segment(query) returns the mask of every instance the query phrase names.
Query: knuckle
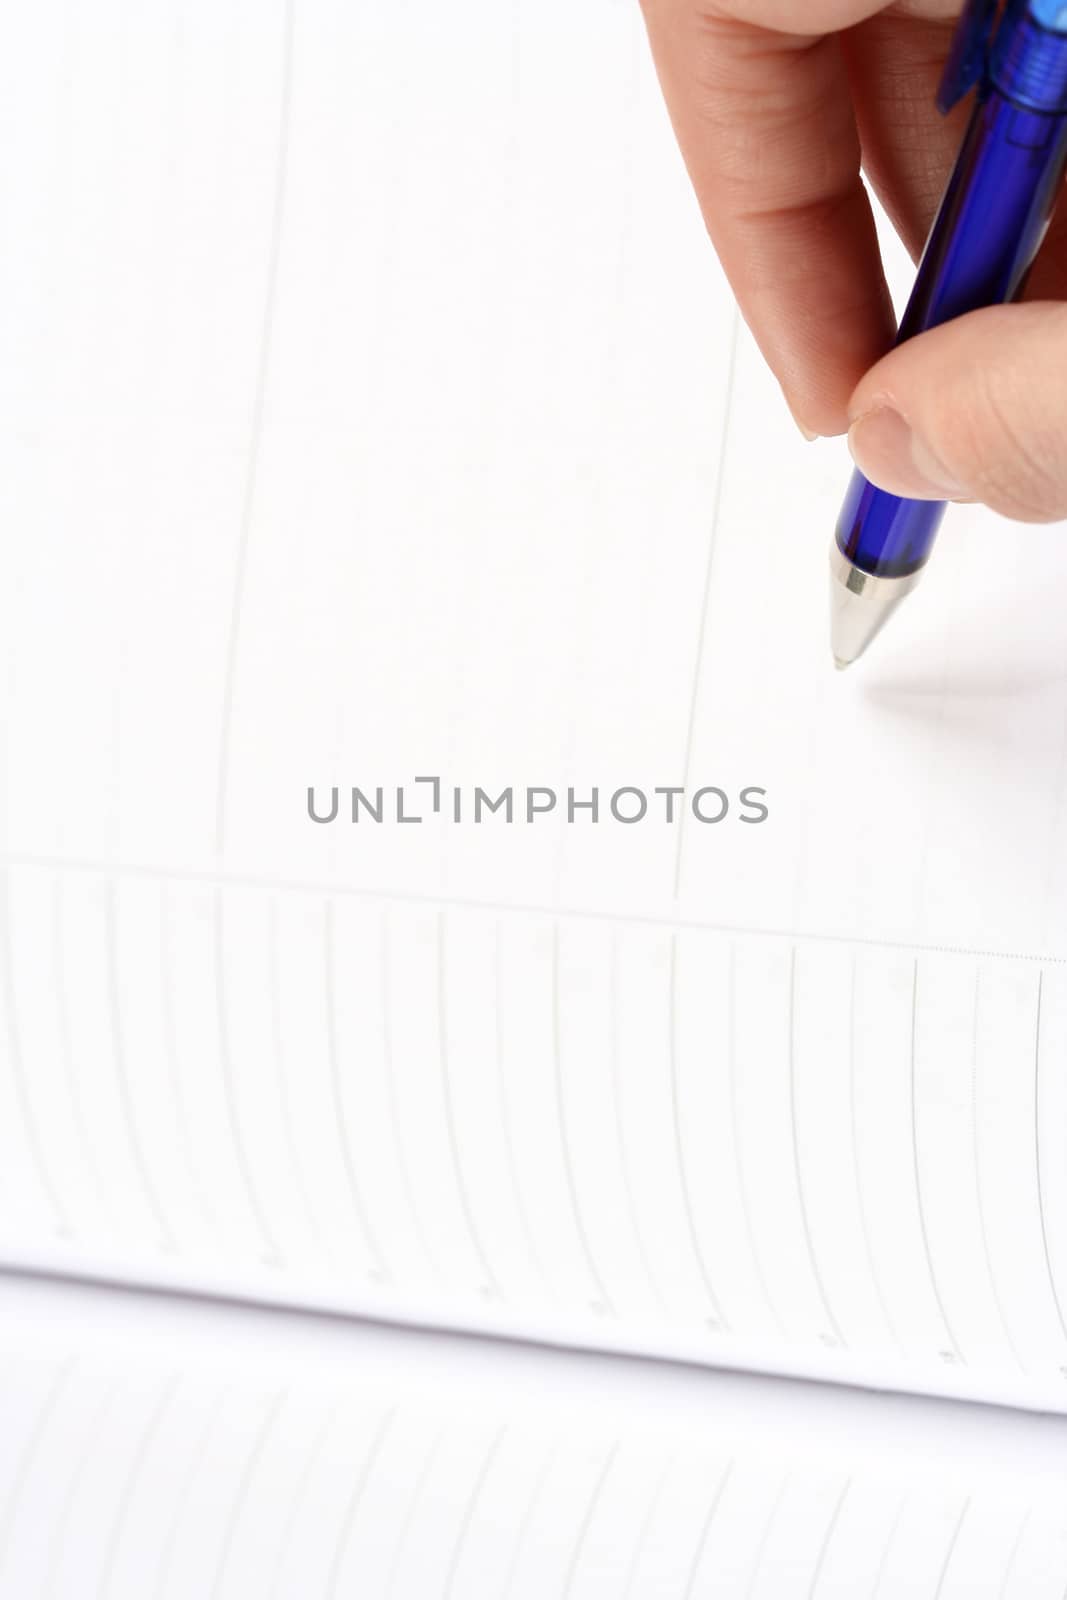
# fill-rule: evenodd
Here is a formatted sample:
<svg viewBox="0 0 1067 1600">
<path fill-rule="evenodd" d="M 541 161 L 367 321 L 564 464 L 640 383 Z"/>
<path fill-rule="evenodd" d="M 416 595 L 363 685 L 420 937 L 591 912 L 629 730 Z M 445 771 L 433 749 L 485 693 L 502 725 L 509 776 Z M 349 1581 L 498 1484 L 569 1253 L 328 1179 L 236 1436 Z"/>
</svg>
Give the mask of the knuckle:
<svg viewBox="0 0 1067 1600">
<path fill-rule="evenodd" d="M 1034 415 L 1033 397 L 994 366 L 969 369 L 960 382 L 948 386 L 942 400 L 938 430 L 946 463 L 974 496 L 1003 516 L 1022 522 L 1043 522 L 1055 519 L 1067 510 L 1067 488 L 1063 466 L 1064 450 L 1053 446 L 1046 427 Z"/>
</svg>

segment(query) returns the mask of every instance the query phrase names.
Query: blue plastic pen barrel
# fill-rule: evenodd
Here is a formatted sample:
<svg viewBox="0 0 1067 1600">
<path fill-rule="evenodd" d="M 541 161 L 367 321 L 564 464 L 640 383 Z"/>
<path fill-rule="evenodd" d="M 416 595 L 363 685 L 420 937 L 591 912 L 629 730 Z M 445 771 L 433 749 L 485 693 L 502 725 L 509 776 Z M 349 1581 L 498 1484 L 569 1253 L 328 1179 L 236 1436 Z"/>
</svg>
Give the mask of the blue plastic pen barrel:
<svg viewBox="0 0 1067 1600">
<path fill-rule="evenodd" d="M 1027 0 L 1009 4 L 992 47 L 965 142 L 923 256 L 915 288 L 900 327 L 898 343 L 970 311 L 1016 299 L 1043 240 L 1062 183 L 1067 156 L 1067 0 Z M 926 563 L 946 508 L 943 503 L 904 500 L 876 488 L 855 472 L 837 526 L 837 544 L 856 568 L 879 577 L 907 577 Z"/>
</svg>

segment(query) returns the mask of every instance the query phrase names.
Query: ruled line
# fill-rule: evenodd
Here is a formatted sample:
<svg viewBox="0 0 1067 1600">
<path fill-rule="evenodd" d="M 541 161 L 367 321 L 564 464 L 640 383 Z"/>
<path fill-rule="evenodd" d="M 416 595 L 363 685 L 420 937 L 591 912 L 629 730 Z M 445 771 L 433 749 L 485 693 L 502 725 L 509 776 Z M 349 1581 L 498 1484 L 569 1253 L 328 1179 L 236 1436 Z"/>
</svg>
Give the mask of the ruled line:
<svg viewBox="0 0 1067 1600">
<path fill-rule="evenodd" d="M 704 1560 L 714 1525 L 726 1490 L 735 1470 L 735 1462 L 730 1460 L 721 1475 L 704 1518 L 690 1564 L 682 1600 L 692 1600 L 700 1570 Z"/>
<path fill-rule="evenodd" d="M 881 1592 L 891 1556 L 908 1502 L 908 1495 L 905 1493 L 898 1505 L 889 1529 L 877 1570 L 870 1600 L 877 1600 Z"/>
<path fill-rule="evenodd" d="M 232 1391 L 232 1385 L 225 1385 L 220 1389 L 208 1411 L 206 1424 L 200 1431 L 193 1448 L 178 1492 L 172 1499 L 171 1512 L 165 1535 L 160 1543 L 153 1587 L 153 1600 L 162 1600 L 168 1586 L 182 1522 L 187 1511 L 194 1487 L 201 1481 L 212 1440 L 225 1413 L 227 1401 Z"/>
<path fill-rule="evenodd" d="M 163 1248 L 167 1253 L 178 1254 L 178 1245 L 160 1196 L 144 1147 L 137 1120 L 124 1036 L 119 979 L 117 884 L 113 879 L 107 885 L 104 903 L 108 1010 L 113 1059 L 126 1140 L 139 1187 Z"/>
<path fill-rule="evenodd" d="M 613 286 L 614 304 L 609 321 L 615 335 L 607 345 L 600 367 L 602 392 L 609 395 L 622 390 L 626 357 L 623 353 L 622 330 L 629 326 L 624 297 L 634 236 L 634 179 L 637 125 L 636 113 L 642 55 L 641 41 L 632 34 L 626 72 L 613 80 L 623 93 L 615 166 L 620 182 L 621 204 L 615 240 Z M 593 632 L 584 622 L 600 603 L 603 589 L 603 548 L 592 538 L 587 545 L 584 560 L 577 561 L 568 586 L 576 597 L 575 616 L 579 619 L 569 637 L 568 690 L 563 714 L 559 749 L 560 769 L 569 773 L 573 770 L 583 711 L 588 703 Z M 563 878 L 567 855 L 568 829 L 557 825 L 554 852 L 554 877 L 557 887 Z M 602 297 L 606 301 L 608 273 L 604 273 Z M 614 561 L 614 544 L 608 547 L 607 561 Z M 517 62 L 513 54 L 512 69 L 517 72 Z M 515 250 L 515 240 L 508 241 Z"/>
<path fill-rule="evenodd" d="M 927 1225 L 922 1192 L 920 1160 L 919 1154 L 916 1086 L 919 964 L 916 959 L 913 969 L 911 1020 L 910 1073 L 912 1156 L 918 1217 L 922 1242 L 930 1283 L 951 1349 L 957 1360 L 966 1365 L 946 1312 L 935 1270 Z"/>
<path fill-rule="evenodd" d="M 441 1428 L 432 1441 L 425 1459 L 414 1480 L 408 1502 L 402 1518 L 385 1586 L 385 1597 L 396 1594 L 396 1584 L 402 1560 L 407 1547 L 416 1512 L 421 1502 L 429 1478 L 440 1452 L 445 1435 L 445 1429 Z"/>
<path fill-rule="evenodd" d="M 839 1345 L 848 1350 L 848 1344 L 830 1303 L 813 1240 L 803 1178 L 797 1112 L 796 1077 L 796 993 L 797 951 L 795 945 L 790 954 L 788 1005 L 788 1054 L 789 1102 L 793 1156 L 800 1216 L 809 1262 L 820 1302 L 834 1337 Z"/>
<path fill-rule="evenodd" d="M 77 1138 L 92 1188 L 104 1213 L 111 1214 L 106 1185 L 93 1147 L 76 1063 L 66 972 L 64 920 L 65 884 L 58 873 L 53 881 L 50 933 L 54 1003 L 59 1045 L 61 1070 Z"/>
<path fill-rule="evenodd" d="M 279 1539 L 269 1591 L 269 1600 L 276 1600 L 284 1571 L 285 1561 L 291 1547 L 294 1532 L 300 1513 L 306 1502 L 312 1480 L 324 1454 L 326 1444 L 336 1425 L 336 1414 L 332 1409 L 316 1434 L 297 1481 L 288 1495 L 284 1519 Z"/>
<path fill-rule="evenodd" d="M 460 1151 L 451 1078 L 448 1038 L 448 1009 L 447 938 L 445 912 L 440 911 L 436 921 L 436 965 L 438 1062 L 441 1080 L 446 1132 L 454 1180 L 466 1229 L 483 1278 L 483 1286 L 495 1300 L 505 1300 L 500 1282 L 492 1265 L 477 1222 Z"/>
<path fill-rule="evenodd" d="M 165 1381 L 138 1440 L 121 1489 L 118 1506 L 114 1515 L 96 1588 L 97 1600 L 104 1600 L 112 1585 L 116 1563 L 134 1495 L 156 1437 L 181 1385 L 181 1374 L 174 1373 Z"/>
<path fill-rule="evenodd" d="M 618 942 L 616 930 L 612 930 L 609 945 L 609 1060 L 611 1079 L 614 1122 L 627 1215 L 641 1266 L 651 1294 L 661 1313 L 667 1315 L 667 1307 L 650 1258 L 641 1226 L 632 1181 L 624 1123 L 619 1044 Z"/>
<path fill-rule="evenodd" d="M 1034 1510 L 1032 1506 L 1027 1510 L 1022 1519 L 1013 1544 L 998 1593 L 998 1600 L 1006 1600 L 1009 1584 L 1014 1574 L 1023 1541 L 1032 1519 Z"/>
<path fill-rule="evenodd" d="M 44 1147 L 44 1143 L 29 1091 L 24 1058 L 15 982 L 9 873 L 4 869 L 0 874 L 0 985 L 3 991 L 9 1067 L 17 1105 L 26 1136 L 26 1147 L 32 1169 L 51 1215 L 52 1226 L 62 1235 L 72 1236 L 73 1228 L 62 1199 Z"/>
<path fill-rule="evenodd" d="M 17 1525 L 19 1512 L 34 1466 L 39 1456 L 49 1424 L 56 1412 L 61 1396 L 77 1366 L 77 1359 L 72 1355 L 60 1365 L 35 1417 L 18 1461 L 12 1485 L 0 1516 L 0 1577 L 6 1565 L 12 1536 Z"/>
<path fill-rule="evenodd" d="M 252 523 L 257 491 L 267 392 L 273 348 L 273 337 L 288 176 L 292 99 L 295 0 L 285 0 L 282 25 L 280 88 L 276 143 L 274 190 L 272 199 L 259 353 L 253 393 L 249 445 L 237 541 L 222 690 L 215 825 L 215 856 L 221 861 L 225 851 L 232 729 L 239 645 Z"/>
<path fill-rule="evenodd" d="M 670 992 L 668 1049 L 673 1139 L 686 1225 L 691 1248 L 703 1286 L 717 1326 L 732 1333 L 731 1325 L 723 1309 L 722 1302 L 716 1290 L 703 1248 L 697 1224 L 685 1153 L 682 1129 L 679 1084 L 678 1019 L 678 933 L 671 936 L 669 986 Z"/>
<path fill-rule="evenodd" d="M 555 923 L 552 930 L 552 971 L 551 976 L 552 1042 L 557 1121 L 565 1177 L 575 1231 L 586 1269 L 599 1297 L 599 1307 L 615 1316 L 615 1308 L 595 1261 L 581 1209 L 576 1177 L 565 1112 L 565 1088 L 562 1064 L 559 925 Z"/>
<path fill-rule="evenodd" d="M 214 968 L 214 991 L 220 1074 L 229 1135 L 235 1158 L 236 1168 L 254 1224 L 260 1236 L 266 1264 L 276 1266 L 281 1264 L 281 1254 L 257 1190 L 245 1144 L 238 1111 L 231 1045 L 227 995 L 224 943 L 223 891 L 217 888 L 213 900 Z"/>
<path fill-rule="evenodd" d="M 327 1600 L 333 1600 L 337 1593 L 344 1558 L 351 1541 L 365 1494 L 388 1434 L 396 1418 L 395 1406 L 383 1416 L 372 1438 L 360 1472 L 346 1506 L 331 1558 L 326 1592 Z"/>
<path fill-rule="evenodd" d="M 516 1534 L 507 1574 L 501 1593 L 501 1600 L 506 1600 L 511 1593 L 531 1526 L 548 1482 L 562 1449 L 562 1443 L 557 1441 L 551 1445 L 539 1470 Z"/>
<path fill-rule="evenodd" d="M 964 1504 L 957 1522 L 945 1556 L 936 1590 L 934 1596 L 934 1600 L 939 1600 L 943 1593 L 948 1574 L 971 1503 L 970 1496 Z"/>
<path fill-rule="evenodd" d="M 444 1281 L 444 1274 L 429 1241 L 423 1222 L 408 1161 L 398 1097 L 398 1084 L 394 1058 L 391 991 L 392 985 L 392 931 L 388 908 L 381 915 L 382 1033 L 387 1100 L 399 1175 L 417 1241 L 432 1275 L 439 1281 Z"/>
<path fill-rule="evenodd" d="M 287 1392 L 283 1389 L 274 1396 L 257 1431 L 242 1468 L 233 1499 L 228 1510 L 225 1528 L 210 1592 L 211 1600 L 219 1600 L 223 1593 L 223 1585 L 232 1556 L 238 1529 L 249 1498 L 252 1484 L 287 1396 Z"/>
<path fill-rule="evenodd" d="M 507 1055 L 504 1042 L 502 994 L 502 930 L 498 919 L 494 924 L 493 969 L 493 1017 L 500 1116 L 503 1133 L 503 1147 L 519 1223 L 530 1261 L 553 1305 L 558 1304 L 558 1295 L 546 1269 L 537 1244 L 520 1177 L 507 1076 Z"/>
<path fill-rule="evenodd" d="M 93 1418 L 81 1442 L 81 1447 L 63 1495 L 56 1520 L 48 1535 L 48 1563 L 38 1600 L 47 1600 L 55 1594 L 58 1575 L 67 1550 L 69 1525 L 85 1475 L 98 1460 L 100 1442 L 106 1435 L 106 1422 L 123 1390 L 122 1378 L 111 1378 L 102 1399 L 93 1412 Z"/>
<path fill-rule="evenodd" d="M 323 910 L 323 962 L 324 966 L 326 1037 L 331 1094 L 336 1130 L 347 1188 L 357 1224 L 367 1245 L 373 1263 L 371 1275 L 378 1283 L 392 1282 L 393 1274 L 385 1255 L 378 1229 L 373 1225 L 357 1166 L 346 1099 L 343 1091 L 337 1021 L 335 908 L 331 899 L 325 903 Z"/>
<path fill-rule="evenodd" d="M 745 1231 L 754 1270 L 770 1318 L 780 1337 L 784 1340 L 788 1338 L 783 1321 L 771 1293 L 755 1232 L 745 1171 L 740 1125 L 739 1102 L 737 1086 L 737 1020 L 736 947 L 732 942 L 729 949 L 727 1018 L 728 1026 L 728 1076 L 734 1161 Z"/>
<path fill-rule="evenodd" d="M 159 886 L 159 952 L 161 992 L 161 1029 L 166 1070 L 175 1114 L 175 1123 L 188 1190 L 204 1222 L 213 1230 L 218 1226 L 215 1208 L 200 1176 L 190 1124 L 179 1053 L 174 990 L 174 937 L 171 888 L 162 882 Z"/>
<path fill-rule="evenodd" d="M 504 1425 L 498 1429 L 491 1441 L 468 1496 L 448 1566 L 442 1592 L 442 1600 L 448 1600 L 453 1593 L 456 1579 L 474 1520 L 487 1481 L 509 1429 Z"/>
<path fill-rule="evenodd" d="M 599 1472 L 577 1533 L 561 1592 L 561 1600 L 568 1600 L 574 1591 L 574 1585 L 582 1555 L 584 1551 L 594 1518 L 601 1502 L 607 1482 L 620 1450 L 620 1445 L 617 1441 L 611 1448 Z"/>
<path fill-rule="evenodd" d="M 972 1146 L 978 1216 L 984 1259 L 992 1296 L 1007 1344 L 1020 1373 L 1028 1375 L 1026 1366 L 1018 1349 L 1009 1324 L 996 1276 L 989 1238 L 983 1186 L 979 1128 L 980 1062 L 981 968 L 975 972 L 972 1040 L 972 1068 L 971 1079 L 972 1101 Z"/>
<path fill-rule="evenodd" d="M 755 1593 L 757 1584 L 762 1570 L 770 1540 L 792 1479 L 788 1473 L 781 1484 L 763 1529 L 745 1592 L 746 1600 L 750 1600 Z"/>
<path fill-rule="evenodd" d="M 853 952 L 850 975 L 849 1030 L 849 1076 L 850 1120 L 854 1179 L 857 1197 L 857 1208 L 870 1277 L 892 1343 L 900 1355 L 905 1354 L 895 1324 L 891 1315 L 876 1262 L 871 1235 L 860 1150 L 857 1096 L 857 1006 L 858 974 L 856 956 Z"/>
<path fill-rule="evenodd" d="M 297 1141 L 295 1120 L 289 1089 L 289 1077 L 284 1046 L 281 1011 L 282 978 L 279 945 L 278 900 L 272 895 L 266 905 L 267 1012 L 270 1025 L 270 1050 L 282 1129 L 282 1137 L 297 1198 L 309 1233 L 333 1264 L 334 1253 L 327 1241 L 324 1227 L 313 1203 Z"/>
<path fill-rule="evenodd" d="M 819 1551 L 808 1593 L 808 1600 L 814 1600 L 824 1571 L 828 1555 L 847 1500 L 852 1487 L 852 1480 L 848 1479 L 844 1486 L 834 1508 Z"/>
<path fill-rule="evenodd" d="M 684 748 L 682 785 L 688 793 L 691 784 L 697 720 L 705 662 L 712 582 L 723 508 L 727 458 L 732 429 L 741 323 L 740 311 L 735 307 L 733 317 L 727 365 L 725 396 L 725 418 L 721 429 L 715 491 L 712 508 L 695 657 Z M 676 901 L 680 896 L 685 853 L 687 808 L 683 808 L 678 827 L 674 872 L 673 893 Z"/>
<path fill-rule="evenodd" d="M 666 1485 L 676 1463 L 672 1457 L 664 1466 L 659 1474 L 655 1487 L 642 1517 L 634 1547 L 631 1553 L 626 1583 L 620 1600 L 630 1600 L 634 1593 L 640 1566 L 648 1541 L 654 1519 L 662 1500 Z"/>
<path fill-rule="evenodd" d="M 1051 1253 L 1044 1194 L 1041 1127 L 1042 1037 L 1044 990 L 1044 971 L 1038 975 L 1034 1052 L 1034 1140 L 1037 1195 L 1043 1253 L 1055 1312 L 1065 1341 L 1067 1341 L 1067 1320 L 1057 1283 Z"/>
</svg>

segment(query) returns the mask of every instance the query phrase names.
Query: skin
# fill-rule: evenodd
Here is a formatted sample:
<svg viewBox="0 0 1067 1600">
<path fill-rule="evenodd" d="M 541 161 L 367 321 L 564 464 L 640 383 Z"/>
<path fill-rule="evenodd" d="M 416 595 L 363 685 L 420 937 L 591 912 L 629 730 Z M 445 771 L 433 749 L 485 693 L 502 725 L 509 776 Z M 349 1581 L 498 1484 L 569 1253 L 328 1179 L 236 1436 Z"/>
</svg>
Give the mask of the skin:
<svg viewBox="0 0 1067 1600">
<path fill-rule="evenodd" d="M 1026 305 L 978 312 L 890 351 L 895 327 L 861 168 L 912 255 L 919 255 L 960 144 L 971 106 L 941 118 L 934 99 L 962 0 L 642 0 L 647 29 L 670 115 L 711 237 L 747 321 L 802 431 L 811 436 L 845 433 L 861 467 L 887 490 L 919 497 L 980 499 L 1016 519 L 1039 521 L 1067 516 L 1067 306 L 1067 208 L 1062 206 L 1030 281 Z"/>
</svg>

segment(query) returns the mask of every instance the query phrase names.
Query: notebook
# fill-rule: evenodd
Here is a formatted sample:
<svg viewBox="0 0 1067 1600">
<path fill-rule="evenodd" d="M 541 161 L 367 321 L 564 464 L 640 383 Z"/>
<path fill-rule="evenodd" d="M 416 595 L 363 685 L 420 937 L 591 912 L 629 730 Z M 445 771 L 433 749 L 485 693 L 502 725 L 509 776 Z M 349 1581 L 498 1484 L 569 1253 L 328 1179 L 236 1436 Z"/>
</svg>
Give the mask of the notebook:
<svg viewBox="0 0 1067 1600">
<path fill-rule="evenodd" d="M 365 1595 L 384 1600 L 444 1596 L 451 1600 L 638 1600 L 849 1599 L 1058 1600 L 1067 1576 L 1061 1420 L 640 1363 L 360 1325 L 58 1286 L 0 1287 L 0 1593 L 14 1600 L 105 1595 L 111 1600 L 232 1600 Z"/>
<path fill-rule="evenodd" d="M 10 1267 L 1056 1411 L 1067 1407 L 1067 677 L 1057 593 L 1067 582 L 1063 529 L 1013 529 L 978 510 L 956 510 L 923 589 L 862 669 L 835 676 L 827 649 L 827 546 L 847 468 L 842 444 L 804 445 L 743 327 L 705 239 L 655 83 L 635 6 L 616 0 L 361 4 L 299 0 L 74 8 L 48 0 L 7 16 L 0 60 L 0 705 L 0 1260 Z"/>
</svg>

